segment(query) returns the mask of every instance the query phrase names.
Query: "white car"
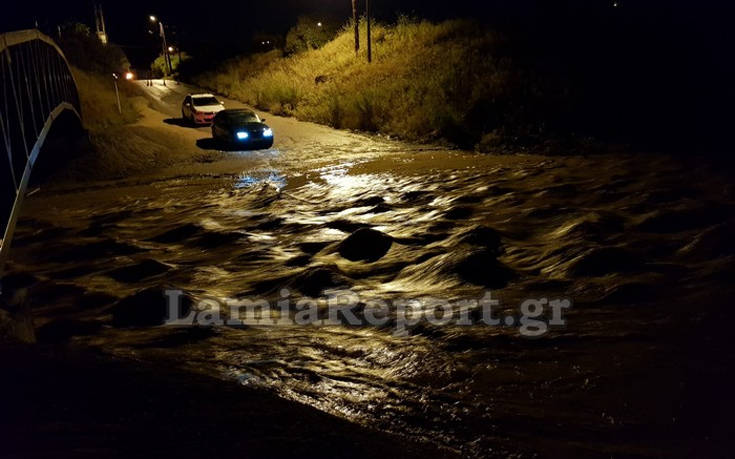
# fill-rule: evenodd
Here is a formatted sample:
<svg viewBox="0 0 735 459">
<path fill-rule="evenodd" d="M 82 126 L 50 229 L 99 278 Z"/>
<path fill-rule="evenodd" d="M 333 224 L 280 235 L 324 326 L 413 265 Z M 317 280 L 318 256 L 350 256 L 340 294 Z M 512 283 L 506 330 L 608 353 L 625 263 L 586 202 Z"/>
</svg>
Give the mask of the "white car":
<svg viewBox="0 0 735 459">
<path fill-rule="evenodd" d="M 186 96 L 182 105 L 182 118 L 194 124 L 211 124 L 214 117 L 217 113 L 225 109 L 224 105 L 216 97 L 211 94 L 191 94 Z"/>
</svg>

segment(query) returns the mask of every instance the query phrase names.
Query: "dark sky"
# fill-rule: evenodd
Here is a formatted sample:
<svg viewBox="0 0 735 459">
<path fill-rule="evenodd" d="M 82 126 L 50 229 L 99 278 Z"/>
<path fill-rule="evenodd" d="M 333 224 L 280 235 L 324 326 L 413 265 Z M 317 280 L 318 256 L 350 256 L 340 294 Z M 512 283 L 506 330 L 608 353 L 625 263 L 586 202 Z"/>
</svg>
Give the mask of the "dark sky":
<svg viewBox="0 0 735 459">
<path fill-rule="evenodd" d="M 620 7 L 614 10 L 612 5 L 616 0 L 409 0 L 372 0 L 373 10 L 378 18 L 389 21 L 401 12 L 431 19 L 470 17 L 498 25 L 519 23 L 530 30 L 539 26 L 545 27 L 553 33 L 564 33 L 590 15 L 620 14 L 645 18 L 655 36 L 659 24 L 665 24 L 669 33 L 679 26 L 682 34 L 700 43 L 712 44 L 713 49 L 728 50 L 732 44 L 732 11 L 722 11 L 726 2 L 705 3 L 698 0 L 617 0 Z M 260 32 L 284 34 L 301 14 L 328 15 L 348 19 L 351 9 L 351 0 L 210 0 L 191 2 L 184 0 L 100 0 L 105 13 L 109 36 L 113 42 L 122 46 L 131 57 L 153 47 L 152 37 L 147 33 L 149 14 L 155 14 L 169 26 L 182 28 L 183 48 L 194 47 L 216 51 L 221 49 L 244 50 L 251 42 L 251 34 Z M 0 31 L 32 28 L 36 20 L 43 31 L 52 32 L 57 24 L 72 21 L 93 24 L 92 0 L 71 1 L 21 0 L 4 7 L 0 20 Z"/>
<path fill-rule="evenodd" d="M 346 20 L 351 14 L 351 0 L 241 0 L 237 1 L 209 0 L 194 2 L 183 0 L 98 0 L 104 10 L 109 36 L 113 42 L 122 46 L 131 57 L 140 52 L 140 48 L 151 48 L 151 38 L 147 31 L 149 27 L 148 16 L 154 14 L 163 20 L 167 27 L 181 28 L 185 47 L 212 45 L 217 48 L 236 49 L 247 49 L 253 33 L 269 33 L 284 34 L 295 23 L 298 16 L 303 14 L 328 15 Z M 6 6 L 0 18 L 0 30 L 4 31 L 31 28 L 37 22 L 42 30 L 51 34 L 57 25 L 67 22 L 81 22 L 93 25 L 93 0 L 69 1 L 26 0 L 13 2 L 9 10 Z M 458 16 L 473 16 L 485 8 L 486 2 L 462 0 L 452 2 L 429 0 L 373 0 L 375 15 L 390 21 L 400 12 L 415 14 L 422 17 L 439 18 Z M 500 0 L 493 4 L 515 3 L 511 1 Z M 364 7 L 364 0 L 360 0 L 360 4 Z"/>
<path fill-rule="evenodd" d="M 210 37 L 236 39 L 255 30 L 267 32 L 284 32 L 295 22 L 296 17 L 305 13 L 330 14 L 347 18 L 350 13 L 350 0 L 209 0 L 194 2 L 183 0 L 100 0 L 105 12 L 110 36 L 119 44 L 134 44 L 141 41 L 149 14 L 156 14 L 168 23 L 181 25 L 198 40 Z M 454 17 L 472 17 L 497 21 L 512 20 L 522 17 L 541 16 L 571 10 L 609 9 L 614 0 L 560 0 L 554 1 L 530 0 L 372 0 L 373 10 L 378 17 L 389 20 L 401 12 L 434 19 Z M 42 28 L 51 28 L 57 24 L 69 21 L 92 23 L 92 0 L 74 1 L 21 0 L 4 7 L 0 20 L 0 29 L 8 30 L 32 27 L 36 20 Z M 673 8 L 683 11 L 685 15 L 704 13 L 706 8 L 700 1 L 694 0 L 689 4 L 679 0 L 662 1 L 654 0 L 617 0 L 627 10 L 647 10 L 665 15 Z"/>
<path fill-rule="evenodd" d="M 203 33 L 230 36 L 243 31 L 248 32 L 255 27 L 268 31 L 282 31 L 294 23 L 297 16 L 306 13 L 321 13 L 348 16 L 351 10 L 350 0 L 282 0 L 236 1 L 216 0 L 193 2 L 166 0 L 142 0 L 107 1 L 101 0 L 106 15 L 111 35 L 118 37 L 116 41 L 134 39 L 137 28 L 144 27 L 148 14 L 156 14 L 167 22 L 178 23 L 199 30 Z M 14 2 L 10 11 L 5 10 L 0 23 L 4 30 L 15 28 L 28 28 L 37 19 L 42 26 L 70 20 L 88 22 L 92 20 L 92 1 L 63 2 L 59 1 L 30 0 L 23 2 Z M 422 15 L 452 15 L 458 4 L 453 1 L 451 7 L 447 2 L 408 0 L 373 0 L 376 13 L 384 16 L 393 14 L 398 11 L 409 12 L 414 11 Z M 482 2 L 459 0 L 463 12 L 481 9 Z"/>
</svg>

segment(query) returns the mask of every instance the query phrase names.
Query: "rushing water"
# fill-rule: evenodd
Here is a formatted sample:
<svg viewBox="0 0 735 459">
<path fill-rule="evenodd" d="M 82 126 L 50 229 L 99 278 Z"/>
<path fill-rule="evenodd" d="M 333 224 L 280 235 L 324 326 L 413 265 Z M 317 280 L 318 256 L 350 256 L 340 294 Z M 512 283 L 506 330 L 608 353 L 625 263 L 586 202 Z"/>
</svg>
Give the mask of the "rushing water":
<svg viewBox="0 0 735 459">
<path fill-rule="evenodd" d="M 709 335 L 703 323 L 719 315 L 719 300 L 732 291 L 733 254 L 733 188 L 706 168 L 686 166 L 665 157 L 604 156 L 588 158 L 490 157 L 456 153 L 423 152 L 409 154 L 373 155 L 301 165 L 265 155 L 235 173 L 179 176 L 42 193 L 30 199 L 17 233 L 10 283 L 29 286 L 42 338 L 59 339 L 53 325 L 63 318 L 74 342 L 121 356 L 159 361 L 237 381 L 251 388 L 272 392 L 375 428 L 424 439 L 469 455 L 543 454 L 674 454 L 695 421 L 681 419 L 693 411 L 685 402 L 700 384 L 689 366 L 691 344 Z M 297 297 L 348 289 L 386 300 L 431 296 L 449 299 L 478 298 L 491 287 L 509 313 L 525 298 L 572 298 L 567 325 L 537 339 L 522 338 L 515 327 L 417 325 L 400 337 L 389 327 L 308 326 L 183 328 L 122 328 L 113 326 L 110 311 L 116 301 L 147 287 L 178 287 L 197 297 L 276 298 L 285 286 Z M 388 254 L 373 263 L 346 261 L 334 247 L 352 232 L 367 225 L 394 238 Z"/>
</svg>

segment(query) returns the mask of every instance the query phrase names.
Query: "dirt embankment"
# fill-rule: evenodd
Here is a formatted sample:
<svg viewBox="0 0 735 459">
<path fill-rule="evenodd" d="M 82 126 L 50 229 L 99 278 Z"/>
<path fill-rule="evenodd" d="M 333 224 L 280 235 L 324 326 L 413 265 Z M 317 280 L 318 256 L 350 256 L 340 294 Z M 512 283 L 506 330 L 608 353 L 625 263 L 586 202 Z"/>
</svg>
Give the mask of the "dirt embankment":
<svg viewBox="0 0 735 459">
<path fill-rule="evenodd" d="M 81 101 L 84 124 L 88 132 L 90 142 L 60 175 L 62 179 L 83 180 L 103 180 L 120 178 L 185 161 L 197 161 L 213 153 L 200 151 L 189 139 L 183 138 L 178 127 L 166 122 L 167 118 L 156 106 L 156 101 L 134 82 L 118 81 L 122 114 L 118 110 L 113 82 L 101 75 L 74 69 Z"/>
</svg>

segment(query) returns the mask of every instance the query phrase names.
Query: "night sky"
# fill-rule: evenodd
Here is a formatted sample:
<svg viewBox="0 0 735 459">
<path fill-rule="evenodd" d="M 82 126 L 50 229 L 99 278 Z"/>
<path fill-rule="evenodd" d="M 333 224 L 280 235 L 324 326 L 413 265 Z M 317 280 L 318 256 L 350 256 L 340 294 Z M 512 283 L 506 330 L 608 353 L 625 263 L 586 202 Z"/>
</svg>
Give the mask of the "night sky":
<svg viewBox="0 0 735 459">
<path fill-rule="evenodd" d="M 200 48 L 215 44 L 218 49 L 247 50 L 253 34 L 258 33 L 285 34 L 295 23 L 298 16 L 305 14 L 326 15 L 347 20 L 351 14 L 351 0 L 317 0 L 213 1 L 196 3 L 169 0 L 147 1 L 136 0 L 114 1 L 96 1 L 102 5 L 111 41 L 123 47 L 134 62 L 143 49 L 151 49 L 151 38 L 147 31 L 149 27 L 148 16 L 154 13 L 171 29 L 182 29 L 183 48 Z M 0 17 L 0 27 L 3 31 L 30 28 L 37 22 L 41 30 L 51 34 L 57 25 L 67 22 L 81 22 L 93 25 L 93 1 L 64 2 L 36 0 L 16 3 Z M 475 16 L 489 8 L 476 6 L 479 2 L 464 0 L 451 2 L 451 6 L 445 2 L 411 0 L 387 1 L 373 1 L 375 16 L 389 21 L 401 13 L 437 19 L 460 16 Z M 504 2 L 494 2 L 496 6 Z M 173 36 L 170 41 L 178 41 Z"/>
<path fill-rule="evenodd" d="M 436 20 L 457 17 L 471 17 L 499 27 L 509 26 L 531 30 L 542 29 L 553 35 L 575 34 L 578 26 L 590 17 L 606 16 L 622 21 L 618 33 L 625 34 L 625 21 L 631 18 L 644 21 L 654 40 L 661 29 L 670 34 L 674 31 L 676 40 L 698 48 L 698 52 L 717 55 L 728 54 L 733 42 L 732 8 L 721 2 L 712 3 L 652 0 L 571 0 L 552 1 L 532 0 L 490 0 L 482 1 L 460 0 L 372 0 L 373 10 L 378 19 L 389 21 L 402 13 Z M 347 20 L 351 10 L 351 0 L 307 0 L 211 1 L 195 3 L 169 0 L 135 0 L 113 1 L 100 1 L 105 13 L 110 40 L 123 47 L 133 61 L 155 44 L 148 33 L 148 15 L 155 14 L 171 27 L 182 31 L 183 48 L 216 49 L 247 50 L 254 33 L 284 34 L 302 14 L 323 14 Z M 6 6 L 0 18 L 0 29 L 4 31 L 31 28 L 37 22 L 43 31 L 51 34 L 58 23 L 75 22 L 93 23 L 92 1 L 63 2 L 40 0 L 31 0 Z"/>
<path fill-rule="evenodd" d="M 205 41 L 210 38 L 234 38 L 255 31 L 281 33 L 288 29 L 299 15 L 307 13 L 315 14 L 324 13 L 348 18 L 351 10 L 350 0 L 287 0 L 233 1 L 213 0 L 195 3 L 169 0 L 138 0 L 110 1 L 97 1 L 103 6 L 112 40 L 122 45 L 139 44 L 149 14 L 156 14 L 168 23 L 181 25 L 197 40 Z M 553 1 L 531 0 L 487 0 L 483 1 L 461 0 L 373 0 L 373 11 L 380 18 L 389 20 L 402 13 L 435 19 L 458 17 L 471 17 L 498 22 L 552 17 L 565 14 L 588 14 L 614 10 L 613 3 L 619 3 L 618 10 L 635 15 L 648 15 L 666 22 L 673 16 L 689 21 L 705 17 L 716 20 L 721 5 L 708 6 L 700 2 L 645 0 L 573 0 Z M 53 28 L 56 24 L 70 21 L 92 23 L 92 1 L 65 2 L 41 0 L 31 0 L 24 2 L 13 2 L 11 6 L 6 6 L 0 18 L 0 28 L 5 31 L 32 27 L 36 20 L 41 28 Z"/>
</svg>

